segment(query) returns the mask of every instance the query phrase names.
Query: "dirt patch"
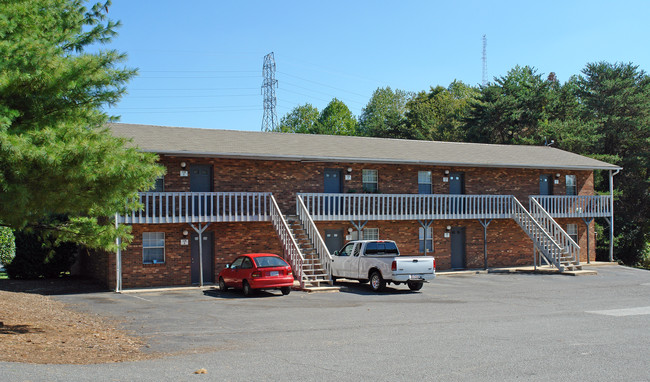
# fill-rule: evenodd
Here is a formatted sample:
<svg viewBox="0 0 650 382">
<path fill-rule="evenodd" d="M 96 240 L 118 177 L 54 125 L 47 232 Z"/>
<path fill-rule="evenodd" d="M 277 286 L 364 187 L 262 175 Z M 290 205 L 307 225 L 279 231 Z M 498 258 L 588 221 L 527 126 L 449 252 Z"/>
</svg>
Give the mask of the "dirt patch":
<svg viewBox="0 0 650 382">
<path fill-rule="evenodd" d="M 143 340 L 116 328 L 117 323 L 96 315 L 78 312 L 68 308 L 62 303 L 50 297 L 39 294 L 8 291 L 5 279 L 0 291 L 0 361 L 35 363 L 44 364 L 86 364 L 144 360 L 155 356 L 142 351 L 146 345 Z M 39 283 L 24 284 L 23 289 L 27 285 L 36 289 L 55 290 L 48 287 L 46 280 Z M 21 282 L 12 282 L 13 287 Z"/>
</svg>

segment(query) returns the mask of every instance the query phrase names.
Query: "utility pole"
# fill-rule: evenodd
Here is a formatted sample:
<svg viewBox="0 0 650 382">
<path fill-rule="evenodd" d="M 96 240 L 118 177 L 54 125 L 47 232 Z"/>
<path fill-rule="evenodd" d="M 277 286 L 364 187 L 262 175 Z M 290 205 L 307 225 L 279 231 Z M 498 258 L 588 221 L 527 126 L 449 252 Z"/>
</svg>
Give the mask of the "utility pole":
<svg viewBox="0 0 650 382">
<path fill-rule="evenodd" d="M 487 55 L 486 51 L 487 43 L 486 35 L 484 34 L 482 37 L 482 42 L 483 46 L 482 51 L 482 85 L 483 87 L 487 86 L 488 81 L 487 60 Z"/>
<path fill-rule="evenodd" d="M 264 111 L 261 131 L 274 131 L 277 125 L 277 118 L 276 107 L 277 101 L 275 92 L 278 82 L 275 78 L 276 65 L 273 52 L 272 52 L 264 56 L 263 69 L 263 82 L 262 86 L 263 104 Z"/>
</svg>

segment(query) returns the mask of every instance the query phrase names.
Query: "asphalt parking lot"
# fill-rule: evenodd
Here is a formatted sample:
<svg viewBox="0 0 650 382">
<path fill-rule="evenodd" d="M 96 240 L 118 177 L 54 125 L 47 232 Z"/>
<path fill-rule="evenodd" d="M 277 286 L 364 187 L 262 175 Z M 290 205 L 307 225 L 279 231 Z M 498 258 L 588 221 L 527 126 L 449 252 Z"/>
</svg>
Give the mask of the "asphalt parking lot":
<svg viewBox="0 0 650 382">
<path fill-rule="evenodd" d="M 390 287 L 383 293 L 373 294 L 366 285 L 349 282 L 337 293 L 314 293 L 294 292 L 284 297 L 278 292 L 263 292 L 252 298 L 245 298 L 238 292 L 188 290 L 130 294 L 98 293 L 63 295 L 55 297 L 81 310 L 119 318 L 125 328 L 148 339 L 151 351 L 172 354 L 155 360 L 99 365 L 33 365 L 0 362 L 0 380 L 61 381 L 75 380 L 110 381 L 197 381 L 268 381 L 346 381 L 377 380 L 382 381 L 441 380 L 445 381 L 566 380 L 577 381 L 650 380 L 650 365 L 647 360 L 650 349 L 650 272 L 617 266 L 597 267 L 598 275 L 575 277 L 556 275 L 510 274 L 459 275 L 438 277 L 418 292 L 410 292 L 406 286 Z M 206 375 L 191 374 L 201 368 L 208 370 Z"/>
</svg>

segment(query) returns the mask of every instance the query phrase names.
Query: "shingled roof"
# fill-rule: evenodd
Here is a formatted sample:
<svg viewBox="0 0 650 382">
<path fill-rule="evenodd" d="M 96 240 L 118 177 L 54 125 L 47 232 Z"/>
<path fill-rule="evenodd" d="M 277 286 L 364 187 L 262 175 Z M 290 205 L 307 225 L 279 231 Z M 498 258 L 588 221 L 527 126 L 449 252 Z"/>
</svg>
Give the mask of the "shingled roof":
<svg viewBox="0 0 650 382">
<path fill-rule="evenodd" d="M 615 170 L 621 167 L 551 147 L 539 146 L 463 143 L 341 136 L 224 130 L 113 123 L 108 125 L 114 136 L 129 138 L 134 146 L 145 152 L 182 156 L 197 156 L 252 159 L 339 162 L 392 163 L 476 167 L 492 167 L 589 170 L 596 169 Z"/>
</svg>

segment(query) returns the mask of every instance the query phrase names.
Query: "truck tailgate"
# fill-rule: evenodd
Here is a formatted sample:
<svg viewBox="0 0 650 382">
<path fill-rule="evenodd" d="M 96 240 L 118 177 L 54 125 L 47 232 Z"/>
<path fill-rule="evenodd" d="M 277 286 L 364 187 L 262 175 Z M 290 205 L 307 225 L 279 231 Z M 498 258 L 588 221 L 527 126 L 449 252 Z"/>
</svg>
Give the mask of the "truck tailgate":
<svg viewBox="0 0 650 382">
<path fill-rule="evenodd" d="M 430 256 L 419 256 L 403 257 L 399 256 L 394 259 L 397 263 L 397 269 L 393 271 L 393 275 L 421 275 L 426 274 L 431 275 L 435 274 L 434 265 L 434 258 Z"/>
</svg>

